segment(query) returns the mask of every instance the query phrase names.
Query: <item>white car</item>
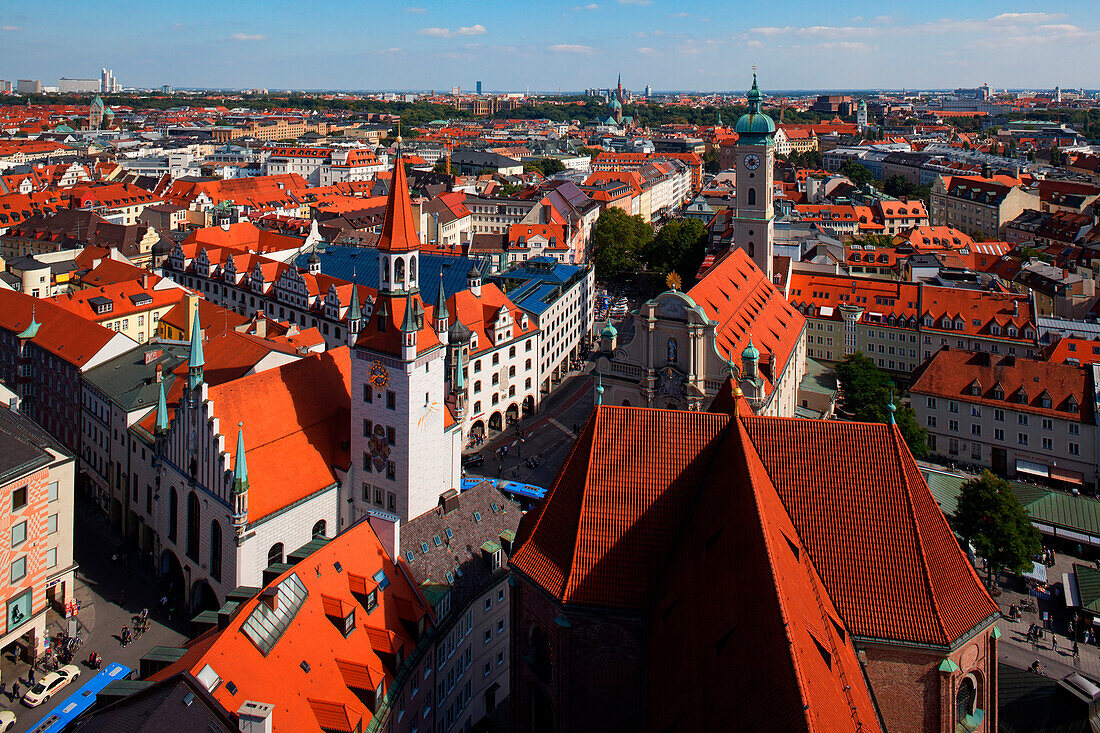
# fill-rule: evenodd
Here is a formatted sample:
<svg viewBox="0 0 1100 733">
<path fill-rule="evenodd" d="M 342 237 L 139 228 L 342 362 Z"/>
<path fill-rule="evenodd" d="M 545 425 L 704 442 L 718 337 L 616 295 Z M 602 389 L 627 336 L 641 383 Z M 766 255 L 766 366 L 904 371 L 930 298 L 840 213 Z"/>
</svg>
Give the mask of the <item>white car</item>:
<svg viewBox="0 0 1100 733">
<path fill-rule="evenodd" d="M 79 677 L 80 669 L 75 665 L 66 665 L 53 672 L 49 673 L 43 677 L 30 689 L 26 692 L 22 699 L 24 704 L 29 707 L 35 707 L 47 701 L 60 690 Z"/>
<path fill-rule="evenodd" d="M 10 730 L 16 722 L 16 716 L 12 711 L 5 710 L 0 712 L 0 732 Z"/>
</svg>

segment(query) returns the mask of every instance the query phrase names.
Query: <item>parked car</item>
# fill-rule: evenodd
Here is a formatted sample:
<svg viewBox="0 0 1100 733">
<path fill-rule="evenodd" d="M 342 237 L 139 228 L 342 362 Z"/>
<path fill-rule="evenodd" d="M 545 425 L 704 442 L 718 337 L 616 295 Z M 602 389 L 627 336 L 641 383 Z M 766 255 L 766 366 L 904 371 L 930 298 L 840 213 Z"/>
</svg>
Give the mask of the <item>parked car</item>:
<svg viewBox="0 0 1100 733">
<path fill-rule="evenodd" d="M 467 468 L 481 467 L 484 463 L 484 457 L 479 452 L 474 454 L 469 454 L 462 456 L 461 463 L 462 467 Z"/>
<path fill-rule="evenodd" d="M 47 701 L 55 694 L 71 682 L 79 677 L 80 673 L 79 667 L 75 665 L 66 665 L 53 672 L 49 673 L 40 679 L 37 684 L 27 691 L 23 697 L 23 703 L 29 707 L 35 707 Z"/>
<path fill-rule="evenodd" d="M 0 732 L 9 730 L 16 724 L 16 716 L 12 711 L 5 710 L 0 712 Z"/>
</svg>

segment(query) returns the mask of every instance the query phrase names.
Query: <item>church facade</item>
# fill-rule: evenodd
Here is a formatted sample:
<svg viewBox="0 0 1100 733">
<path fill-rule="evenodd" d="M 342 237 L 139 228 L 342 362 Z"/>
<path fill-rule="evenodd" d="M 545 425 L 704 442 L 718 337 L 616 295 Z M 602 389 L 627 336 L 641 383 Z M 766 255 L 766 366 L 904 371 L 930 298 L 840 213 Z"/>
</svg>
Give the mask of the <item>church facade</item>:
<svg viewBox="0 0 1100 733">
<path fill-rule="evenodd" d="M 694 410 L 705 409 L 728 377 L 736 378 L 755 414 L 794 416 L 798 386 L 806 371 L 805 318 L 789 304 L 773 282 L 773 211 L 774 123 L 761 110 L 763 96 L 754 79 L 749 95 L 750 111 L 738 121 L 736 207 L 734 248 L 720 258 L 694 287 L 684 293 L 674 287 L 642 305 L 619 329 L 609 325 L 601 334 L 602 357 L 597 361 L 607 404 Z"/>
</svg>

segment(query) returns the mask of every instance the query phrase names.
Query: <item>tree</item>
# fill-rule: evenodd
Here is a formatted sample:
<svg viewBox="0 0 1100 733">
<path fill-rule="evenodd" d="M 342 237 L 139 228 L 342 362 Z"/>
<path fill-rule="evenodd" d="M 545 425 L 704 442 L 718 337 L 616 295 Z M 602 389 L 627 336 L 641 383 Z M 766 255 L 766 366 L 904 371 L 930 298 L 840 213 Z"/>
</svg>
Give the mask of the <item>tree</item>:
<svg viewBox="0 0 1100 733">
<path fill-rule="evenodd" d="M 886 178 L 883 183 L 883 189 L 886 194 L 897 198 L 911 198 L 917 191 L 917 185 L 909 179 L 899 174 L 894 174 Z"/>
<path fill-rule="evenodd" d="M 718 149 L 712 149 L 704 153 L 703 159 L 704 165 L 704 170 L 708 173 L 717 173 L 721 171 L 720 155 Z"/>
<path fill-rule="evenodd" d="M 1049 161 L 1052 166 L 1058 167 L 1065 164 L 1065 155 L 1061 149 L 1053 146 L 1050 151 Z"/>
<path fill-rule="evenodd" d="M 645 251 L 645 258 L 650 269 L 665 274 L 675 272 L 680 275 L 684 290 L 689 288 L 704 259 L 708 233 L 704 224 L 694 219 L 675 219 L 665 224 L 657 235 L 649 243 Z"/>
<path fill-rule="evenodd" d="M 874 176 L 868 168 L 852 160 L 848 160 L 843 164 L 839 170 L 840 174 L 846 176 L 858 188 L 862 188 L 867 184 L 874 180 Z"/>
<path fill-rule="evenodd" d="M 840 411 L 847 419 L 863 422 L 887 422 L 889 418 L 888 404 L 892 402 L 896 407 L 894 419 L 913 456 L 920 458 L 928 454 L 926 432 L 919 424 L 911 407 L 903 404 L 899 406 L 900 393 L 887 374 L 869 358 L 857 352 L 848 356 L 836 366 L 836 374 L 840 384 L 841 398 Z"/>
<path fill-rule="evenodd" d="M 987 562 L 988 577 L 991 585 L 995 573 L 1003 569 L 1015 573 L 1031 569 L 1032 558 L 1041 551 L 1041 537 L 1039 531 L 1031 524 L 1029 516 L 1005 480 L 986 470 L 978 477 L 963 484 L 959 495 L 953 524 L 955 529 Z"/>
<path fill-rule="evenodd" d="M 788 161 L 797 168 L 816 170 L 822 170 L 824 165 L 822 155 L 819 151 L 813 150 L 808 150 L 803 152 L 794 151 L 788 157 Z"/>
<path fill-rule="evenodd" d="M 652 227 L 642 219 L 640 215 L 629 216 L 621 209 L 612 206 L 601 213 L 593 229 L 591 241 L 592 251 L 592 259 L 598 278 L 605 282 L 626 279 L 640 271 L 646 248 L 653 237 Z"/>
<path fill-rule="evenodd" d="M 565 170 L 565 166 L 560 160 L 553 158 L 542 158 L 524 165 L 524 171 L 536 171 L 547 177 L 555 173 L 561 172 Z"/>
</svg>

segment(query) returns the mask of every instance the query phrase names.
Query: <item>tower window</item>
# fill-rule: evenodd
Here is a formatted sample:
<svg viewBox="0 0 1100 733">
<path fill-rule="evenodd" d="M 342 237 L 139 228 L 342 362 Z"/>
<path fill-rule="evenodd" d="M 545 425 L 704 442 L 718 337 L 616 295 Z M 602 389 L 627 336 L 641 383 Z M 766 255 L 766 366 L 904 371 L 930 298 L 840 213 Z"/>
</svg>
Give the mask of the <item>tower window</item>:
<svg viewBox="0 0 1100 733">
<path fill-rule="evenodd" d="M 752 206 L 756 204 L 756 188 L 749 188 L 747 194 L 747 205 Z"/>
</svg>

